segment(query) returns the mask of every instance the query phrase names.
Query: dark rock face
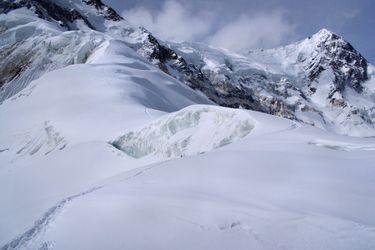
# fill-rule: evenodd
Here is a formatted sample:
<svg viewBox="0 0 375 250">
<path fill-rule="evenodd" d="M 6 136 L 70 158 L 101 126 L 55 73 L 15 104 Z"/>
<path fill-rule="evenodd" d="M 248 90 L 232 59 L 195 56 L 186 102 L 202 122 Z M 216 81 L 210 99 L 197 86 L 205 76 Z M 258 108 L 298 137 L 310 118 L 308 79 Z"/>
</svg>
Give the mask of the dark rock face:
<svg viewBox="0 0 375 250">
<path fill-rule="evenodd" d="M 12 2 L 8 0 L 5 0 L 0 2 L 0 14 L 5 14 L 14 9 L 16 9 L 21 7 L 23 6 L 19 3 Z"/>
<path fill-rule="evenodd" d="M 86 16 L 78 11 L 74 9 L 66 9 L 62 7 L 50 0 L 22 0 L 18 2 L 14 2 L 13 0 L 3 0 L 0 4 L 0 13 L 7 13 L 12 10 L 24 7 L 31 9 L 41 18 L 48 21 L 56 21 L 60 23 L 60 25 L 70 30 L 76 29 L 72 22 L 78 20 L 83 20 L 86 25 L 91 29 L 95 29 Z M 85 4 L 93 6 L 98 10 L 98 14 L 102 14 L 106 20 L 121 21 L 123 18 L 116 13 L 113 9 L 105 5 L 99 0 L 82 0 Z"/>
<path fill-rule="evenodd" d="M 104 4 L 99 0 L 81 0 L 86 4 L 94 6 L 97 10 L 105 10 L 104 16 L 107 20 L 118 21 L 123 20 L 123 19 L 115 10 L 108 6 L 107 6 Z"/>
<path fill-rule="evenodd" d="M 169 74 L 168 68 L 170 68 L 181 73 L 177 76 L 171 75 L 182 81 L 190 87 L 200 91 L 206 95 L 212 101 L 221 106 L 236 108 L 243 108 L 268 113 L 292 119 L 296 118 L 291 111 L 295 109 L 284 103 L 278 98 L 261 98 L 251 87 L 252 83 L 255 79 L 246 77 L 239 79 L 244 83 L 240 84 L 235 84 L 235 80 L 229 75 L 225 75 L 225 80 L 219 81 L 213 79 L 211 74 L 203 71 L 201 66 L 188 63 L 174 51 L 159 44 L 152 54 L 151 58 L 160 60 L 159 67 Z M 265 76 L 259 75 L 254 78 L 261 78 L 263 81 L 267 80 Z"/>
<path fill-rule="evenodd" d="M 16 78 L 23 72 L 30 62 L 31 59 L 33 55 L 33 52 L 29 51 L 30 52 L 25 53 L 23 57 L 17 57 L 13 55 L 12 54 L 13 50 L 15 50 L 17 46 L 18 45 L 13 45 L 8 48 L 1 51 L 0 52 L 0 58 L 4 59 L 5 58 L 10 56 L 11 62 L 3 67 L 0 68 L 0 91 L 2 86 Z"/>
<path fill-rule="evenodd" d="M 0 5 L 0 9 L 2 13 L 7 13 L 13 9 L 17 9 L 22 7 L 33 8 L 33 10 L 38 16 L 38 17 L 48 21 L 56 21 L 60 23 L 60 25 L 65 27 L 68 29 L 74 29 L 74 26 L 72 24 L 74 21 L 80 19 L 84 21 L 88 27 L 93 28 L 89 21 L 76 10 L 67 10 L 52 2 L 48 0 L 22 0 L 17 3 L 14 3 L 10 0 L 4 0 Z"/>
<path fill-rule="evenodd" d="M 176 53 L 172 50 L 166 47 L 161 45 L 155 37 L 150 34 L 148 34 L 148 42 L 152 45 L 153 49 L 152 53 L 148 56 L 150 56 L 150 59 L 156 59 L 160 61 L 160 63 L 164 63 L 170 60 L 177 60 L 178 58 Z"/>
<path fill-rule="evenodd" d="M 159 68 L 165 72 L 186 83 L 190 87 L 200 91 L 206 95 L 211 100 L 219 105 L 228 107 L 249 109 L 267 112 L 258 100 L 253 99 L 253 95 L 250 89 L 242 85 L 240 86 L 236 86 L 230 83 L 230 81 L 218 84 L 211 82 L 209 78 L 205 75 L 197 65 L 187 63 L 184 58 L 180 56 L 173 50 L 159 43 L 156 38 L 149 34 L 148 39 L 153 51 L 148 57 L 152 60 L 157 60 Z M 169 69 L 173 69 L 181 74 L 176 75 L 172 74 Z"/>
<path fill-rule="evenodd" d="M 367 70 L 368 64 L 365 58 L 357 51 L 356 51 L 352 45 L 334 33 L 331 33 L 316 46 L 322 51 L 322 55 L 317 63 L 313 58 L 310 65 L 310 73 L 309 77 L 312 82 L 320 75 L 320 73 L 329 68 L 335 73 L 335 83 L 336 87 L 339 91 L 343 91 L 348 86 L 353 88 L 359 93 L 361 93 L 363 89 L 361 83 L 368 80 Z"/>
</svg>

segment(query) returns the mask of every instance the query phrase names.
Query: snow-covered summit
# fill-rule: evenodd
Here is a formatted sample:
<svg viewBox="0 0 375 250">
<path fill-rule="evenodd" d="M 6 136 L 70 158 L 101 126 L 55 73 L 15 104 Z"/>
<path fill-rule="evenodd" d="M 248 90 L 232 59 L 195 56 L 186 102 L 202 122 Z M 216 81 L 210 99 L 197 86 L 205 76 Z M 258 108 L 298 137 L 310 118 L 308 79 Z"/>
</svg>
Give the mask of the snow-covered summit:
<svg viewBox="0 0 375 250">
<path fill-rule="evenodd" d="M 304 74 L 300 71 L 306 71 L 310 80 L 315 80 L 321 72 L 327 69 L 333 69 L 336 78 L 335 81 L 337 85 L 343 85 L 339 88 L 345 88 L 345 85 L 349 85 L 359 92 L 362 90 L 361 84 L 368 79 L 367 72 L 368 63 L 366 59 L 357 51 L 353 47 L 353 46 L 342 37 L 326 29 L 322 29 L 315 34 L 301 41 L 279 48 L 253 52 L 249 52 L 250 56 L 255 54 L 255 60 L 270 64 L 278 64 L 280 68 L 275 68 L 276 71 L 291 75 Z"/>
<path fill-rule="evenodd" d="M 312 35 L 314 36 L 321 37 L 329 37 L 333 35 L 334 33 L 331 31 L 325 28 L 320 29 L 316 34 Z"/>
<path fill-rule="evenodd" d="M 314 41 L 315 44 L 319 44 L 321 41 L 325 41 L 331 39 L 335 39 L 339 37 L 342 39 L 343 39 L 342 37 L 332 31 L 325 28 L 323 28 L 321 29 L 311 36 L 306 39 Z"/>
</svg>

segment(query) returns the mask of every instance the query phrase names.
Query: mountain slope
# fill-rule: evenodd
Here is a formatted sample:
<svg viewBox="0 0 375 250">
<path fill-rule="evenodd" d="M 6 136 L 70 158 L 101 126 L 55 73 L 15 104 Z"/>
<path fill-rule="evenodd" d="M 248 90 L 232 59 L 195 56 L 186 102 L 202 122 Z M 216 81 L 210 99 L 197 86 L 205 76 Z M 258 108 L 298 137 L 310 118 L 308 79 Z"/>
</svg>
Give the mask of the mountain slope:
<svg viewBox="0 0 375 250">
<path fill-rule="evenodd" d="M 0 21 L 1 31 L 0 36 L 2 43 L 0 43 L 1 74 L 0 85 L 0 102 L 15 95 L 24 88 L 33 80 L 38 78 L 46 72 L 73 64 L 85 63 L 90 54 L 105 41 L 111 39 L 117 39 L 121 41 L 145 58 L 162 67 L 162 62 L 175 56 L 174 52 L 160 45 L 156 39 L 145 29 L 133 26 L 121 17 L 112 9 L 99 1 L 86 1 L 76 0 L 72 1 L 54 0 L 45 0 L 41 1 L 29 0 L 12 1 L 6 0 L 0 4 Z"/>
<path fill-rule="evenodd" d="M 1 23 L 3 27 L 1 51 L 0 57 L 1 61 L 0 101 L 15 95 L 34 79 L 38 78 L 45 72 L 76 63 L 84 63 L 92 51 L 108 38 L 118 39 L 123 41 L 131 48 L 165 72 L 195 89 L 202 92 L 212 101 L 222 106 L 255 110 L 296 120 L 338 133 L 356 136 L 375 136 L 374 122 L 375 98 L 374 67 L 346 41 L 341 37 L 325 29 L 305 40 L 277 49 L 253 51 L 243 55 L 235 54 L 200 44 L 183 43 L 179 44 L 170 44 L 159 41 L 146 30 L 130 24 L 109 7 L 98 1 L 86 1 L 76 0 L 72 1 L 48 0 L 41 1 L 25 0 L 15 2 L 6 0 L 0 7 L 6 15 L 2 15 Z"/>
<path fill-rule="evenodd" d="M 236 54 L 214 48 L 201 44 L 171 44 L 170 46 L 185 58 L 187 62 L 197 66 L 203 74 L 210 87 L 219 93 L 214 96 L 207 94 L 210 98 L 221 105 L 227 106 L 248 108 L 296 120 L 335 132 L 357 136 L 374 136 L 374 105 L 375 101 L 374 82 L 374 66 L 370 65 L 350 44 L 334 33 L 323 29 L 311 37 L 300 42 L 276 49 L 252 51 L 244 55 Z"/>
</svg>

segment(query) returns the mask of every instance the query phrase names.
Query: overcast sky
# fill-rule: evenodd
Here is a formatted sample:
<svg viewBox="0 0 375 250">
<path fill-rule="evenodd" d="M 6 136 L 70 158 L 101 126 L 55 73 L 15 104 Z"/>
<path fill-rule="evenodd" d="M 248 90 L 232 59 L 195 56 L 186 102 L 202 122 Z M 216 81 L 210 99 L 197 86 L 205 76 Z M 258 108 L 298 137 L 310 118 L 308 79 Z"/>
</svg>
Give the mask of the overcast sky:
<svg viewBox="0 0 375 250">
<path fill-rule="evenodd" d="M 112 6 L 128 20 L 138 25 L 145 27 L 160 38 L 167 40 L 182 41 L 182 40 L 204 42 L 220 47 L 239 50 L 250 48 L 268 48 L 286 44 L 307 37 L 322 28 L 326 28 L 345 37 L 350 42 L 371 62 L 375 64 L 375 0 L 232 0 L 110 0 L 103 1 Z"/>
</svg>

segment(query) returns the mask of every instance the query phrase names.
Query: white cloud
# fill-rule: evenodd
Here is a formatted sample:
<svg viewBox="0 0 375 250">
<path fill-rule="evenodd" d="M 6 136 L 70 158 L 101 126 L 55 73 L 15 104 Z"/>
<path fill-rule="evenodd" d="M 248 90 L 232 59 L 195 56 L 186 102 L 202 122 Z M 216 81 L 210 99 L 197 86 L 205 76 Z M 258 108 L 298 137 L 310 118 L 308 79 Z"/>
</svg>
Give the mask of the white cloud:
<svg viewBox="0 0 375 250">
<path fill-rule="evenodd" d="M 199 11 L 188 3 L 175 0 L 166 0 L 159 11 L 152 11 L 143 7 L 138 7 L 122 12 L 123 16 L 132 23 L 145 27 L 158 37 L 165 40 L 180 41 L 193 41 L 206 42 L 215 46 L 237 51 L 244 49 L 259 48 L 267 48 L 277 46 L 290 39 L 294 34 L 295 27 L 286 20 L 284 12 L 278 11 L 263 12 L 252 16 L 243 14 L 233 21 L 218 27 L 217 26 L 220 21 L 220 13 L 215 13 L 212 11 L 199 9 Z"/>
<path fill-rule="evenodd" d="M 209 38 L 209 43 L 215 46 L 226 48 L 237 51 L 254 48 L 268 48 L 277 46 L 290 39 L 294 34 L 295 26 L 286 21 L 283 12 L 277 11 L 267 13 L 261 13 L 251 17 L 242 14 L 239 18 L 219 29 L 214 35 Z"/>
<path fill-rule="evenodd" d="M 122 15 L 124 18 L 132 23 L 146 28 L 150 30 L 151 32 L 154 28 L 154 18 L 150 11 L 143 7 L 135 7 L 137 8 L 132 9 L 123 12 Z"/>
<path fill-rule="evenodd" d="M 169 0 L 165 1 L 160 11 L 156 12 L 152 12 L 142 7 L 138 7 L 122 12 L 123 16 L 128 20 L 133 23 L 144 27 L 163 39 L 177 41 L 193 40 L 198 39 L 207 34 L 211 26 L 212 19 L 209 13 L 202 12 L 194 13 L 194 11 L 188 4 L 176 1 Z"/>
<path fill-rule="evenodd" d="M 349 9 L 345 11 L 342 12 L 344 13 L 342 13 L 345 18 L 349 19 L 353 19 L 357 17 L 360 13 L 360 10 L 356 9 Z"/>
</svg>

